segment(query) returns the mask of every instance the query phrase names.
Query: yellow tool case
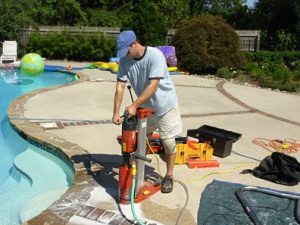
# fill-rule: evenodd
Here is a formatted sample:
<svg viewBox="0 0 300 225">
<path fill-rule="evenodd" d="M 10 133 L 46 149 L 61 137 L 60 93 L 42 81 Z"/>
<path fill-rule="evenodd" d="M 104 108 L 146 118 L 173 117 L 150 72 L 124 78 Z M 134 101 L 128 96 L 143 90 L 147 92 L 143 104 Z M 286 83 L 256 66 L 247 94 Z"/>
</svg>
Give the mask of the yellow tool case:
<svg viewBox="0 0 300 225">
<path fill-rule="evenodd" d="M 213 149 L 209 144 L 205 143 L 195 143 L 189 142 L 185 144 L 177 144 L 176 147 L 176 155 L 175 164 L 186 164 L 191 159 L 195 159 L 203 161 L 210 160 L 211 160 L 213 153 Z"/>
</svg>

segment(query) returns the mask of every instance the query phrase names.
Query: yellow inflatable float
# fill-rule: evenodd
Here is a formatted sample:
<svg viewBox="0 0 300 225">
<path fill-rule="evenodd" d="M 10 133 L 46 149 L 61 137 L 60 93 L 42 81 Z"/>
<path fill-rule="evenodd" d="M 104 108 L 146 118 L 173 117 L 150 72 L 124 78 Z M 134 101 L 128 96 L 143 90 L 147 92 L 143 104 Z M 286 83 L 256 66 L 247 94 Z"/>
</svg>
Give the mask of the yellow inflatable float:
<svg viewBox="0 0 300 225">
<path fill-rule="evenodd" d="M 105 70 L 110 71 L 113 73 L 117 73 L 118 71 L 118 63 L 114 62 L 95 62 L 91 65 L 96 66 L 101 70 Z M 176 67 L 168 67 L 168 71 L 170 72 L 174 72 L 177 71 L 178 68 Z"/>
<path fill-rule="evenodd" d="M 177 71 L 178 68 L 175 66 L 173 67 L 168 67 L 168 71 L 170 72 L 174 72 Z"/>
<path fill-rule="evenodd" d="M 101 70 L 106 70 L 110 71 L 114 73 L 117 73 L 118 69 L 118 64 L 115 62 L 95 62 L 91 65 L 96 66 Z"/>
</svg>

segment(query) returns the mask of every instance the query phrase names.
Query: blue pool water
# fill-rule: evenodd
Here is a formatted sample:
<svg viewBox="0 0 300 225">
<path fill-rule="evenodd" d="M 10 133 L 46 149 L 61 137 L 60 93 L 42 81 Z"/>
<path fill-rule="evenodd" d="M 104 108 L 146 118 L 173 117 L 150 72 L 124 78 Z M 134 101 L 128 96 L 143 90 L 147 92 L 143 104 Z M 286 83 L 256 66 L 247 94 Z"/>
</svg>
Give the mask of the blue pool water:
<svg viewBox="0 0 300 225">
<path fill-rule="evenodd" d="M 16 98 L 30 91 L 41 88 L 71 82 L 76 78 L 72 75 L 56 72 L 45 72 L 39 76 L 34 78 L 30 78 L 22 75 L 19 70 L 14 70 L 8 71 L 0 69 L 0 219 L 0 225 L 17 225 L 37 215 L 52 204 L 56 200 L 67 190 L 71 183 L 73 178 L 73 170 L 61 160 L 49 153 L 30 144 L 23 139 L 13 130 L 8 121 L 7 114 L 7 109 L 10 103 Z"/>
</svg>

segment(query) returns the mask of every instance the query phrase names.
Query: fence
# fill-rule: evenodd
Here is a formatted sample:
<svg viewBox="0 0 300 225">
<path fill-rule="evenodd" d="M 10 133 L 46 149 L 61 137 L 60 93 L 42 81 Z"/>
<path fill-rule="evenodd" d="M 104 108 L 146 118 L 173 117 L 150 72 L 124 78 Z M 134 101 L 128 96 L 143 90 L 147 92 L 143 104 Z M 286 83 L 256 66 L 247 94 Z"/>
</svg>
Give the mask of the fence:
<svg viewBox="0 0 300 225">
<path fill-rule="evenodd" d="M 240 49 L 243 51 L 258 51 L 260 46 L 260 31 L 256 30 L 236 30 L 236 33 L 239 35 L 240 39 Z"/>
<path fill-rule="evenodd" d="M 47 36 L 54 32 L 68 32 L 69 35 L 78 35 L 82 34 L 87 35 L 105 35 L 115 37 L 120 33 L 121 29 L 118 27 L 81 27 L 59 26 L 40 26 L 37 30 L 31 27 L 23 31 L 22 40 L 21 40 L 25 47 L 27 45 L 30 34 L 37 31 L 39 32 L 41 36 Z M 256 30 L 236 30 L 236 32 L 240 38 L 240 49 L 243 51 L 255 51 L 259 50 L 260 42 L 260 31 Z M 170 29 L 167 34 L 166 39 L 166 44 L 169 44 L 176 31 L 175 29 Z"/>
<path fill-rule="evenodd" d="M 235 30 L 239 37 L 240 46 L 240 50 L 245 51 L 257 51 L 259 50 L 260 42 L 260 31 L 256 30 Z M 170 43 L 172 39 L 172 38 L 175 34 L 176 30 L 174 29 L 170 29 L 167 34 L 166 41 L 166 43 Z"/>
<path fill-rule="evenodd" d="M 105 35 L 115 37 L 120 33 L 120 28 L 118 27 L 83 27 L 63 26 L 41 26 L 36 29 L 35 29 L 31 27 L 23 30 L 22 38 L 21 40 L 25 47 L 27 45 L 29 38 L 31 34 L 38 31 L 39 33 L 42 37 L 46 37 L 50 35 L 55 32 L 66 32 L 70 35 L 83 35 L 81 34 L 88 35 Z"/>
</svg>

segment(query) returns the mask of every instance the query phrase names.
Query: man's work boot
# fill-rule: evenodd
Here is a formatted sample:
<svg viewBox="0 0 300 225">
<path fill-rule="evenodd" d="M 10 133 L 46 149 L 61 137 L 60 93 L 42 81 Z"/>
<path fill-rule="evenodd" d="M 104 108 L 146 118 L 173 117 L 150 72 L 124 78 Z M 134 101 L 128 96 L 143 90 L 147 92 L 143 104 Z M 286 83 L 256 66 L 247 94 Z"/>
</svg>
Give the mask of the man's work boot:
<svg viewBox="0 0 300 225">
<path fill-rule="evenodd" d="M 162 181 L 161 186 L 161 192 L 164 193 L 171 193 L 173 189 L 173 176 L 165 176 Z"/>
</svg>

